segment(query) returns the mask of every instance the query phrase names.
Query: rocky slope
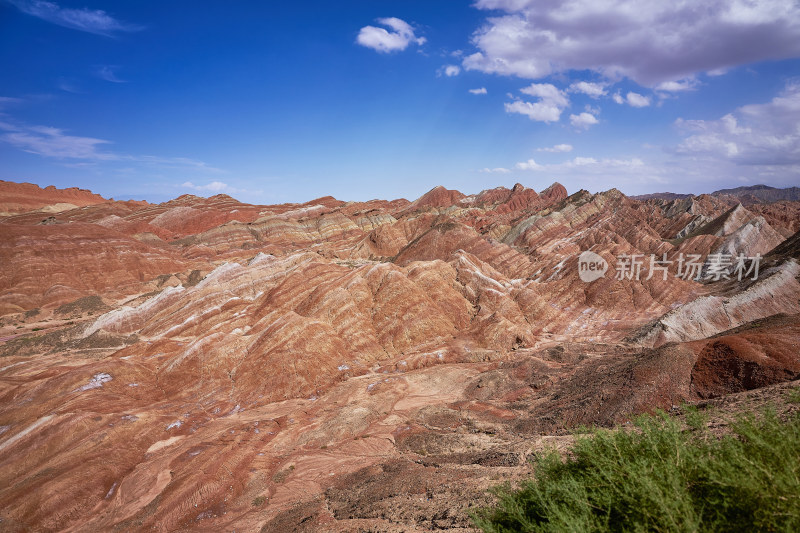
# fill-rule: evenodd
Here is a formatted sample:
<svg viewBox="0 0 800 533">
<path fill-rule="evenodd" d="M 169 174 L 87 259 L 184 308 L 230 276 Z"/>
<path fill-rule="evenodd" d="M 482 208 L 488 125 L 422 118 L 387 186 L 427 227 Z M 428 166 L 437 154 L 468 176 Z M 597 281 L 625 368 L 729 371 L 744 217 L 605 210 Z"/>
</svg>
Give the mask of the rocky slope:
<svg viewBox="0 0 800 533">
<path fill-rule="evenodd" d="M 4 190 L 23 192 L 0 197 L 0 401 L 0 525 L 8 531 L 108 530 L 387 531 L 469 530 L 468 507 L 487 502 L 486 487 L 529 474 L 525 459 L 536 449 L 568 442 L 567 429 L 579 424 L 620 424 L 636 413 L 756 389 L 800 377 L 800 267 L 797 255 L 797 201 L 742 205 L 731 195 L 634 200 L 617 191 L 568 193 L 559 183 L 539 192 L 519 184 L 470 194 L 436 187 L 417 200 L 345 202 L 326 196 L 306 203 L 266 206 L 243 204 L 227 196 L 184 196 L 162 204 L 105 200 L 85 191 L 3 183 Z M 759 258 L 759 271 L 714 275 L 708 256 Z M 585 281 L 587 250 L 605 273 Z M 700 257 L 697 271 L 684 272 L 690 254 Z"/>
</svg>

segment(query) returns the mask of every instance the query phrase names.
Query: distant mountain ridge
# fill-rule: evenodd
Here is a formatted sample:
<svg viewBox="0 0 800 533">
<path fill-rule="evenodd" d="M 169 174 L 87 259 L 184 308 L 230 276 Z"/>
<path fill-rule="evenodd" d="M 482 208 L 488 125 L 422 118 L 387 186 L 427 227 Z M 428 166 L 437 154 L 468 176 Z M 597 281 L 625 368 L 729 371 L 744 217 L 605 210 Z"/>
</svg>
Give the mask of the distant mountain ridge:
<svg viewBox="0 0 800 533">
<path fill-rule="evenodd" d="M 800 200 L 800 187 L 791 187 L 781 189 L 761 184 L 747 187 L 739 187 L 731 189 L 724 189 L 711 193 L 716 196 L 725 195 L 734 196 L 740 199 L 744 205 L 755 203 L 770 203 L 784 200 L 793 201 Z"/>
<path fill-rule="evenodd" d="M 658 193 L 653 193 L 641 195 L 631 196 L 632 199 L 640 201 L 644 201 L 654 199 L 670 201 L 688 198 L 694 195 L 690 194 L 685 194 L 666 192 L 656 192 Z"/>
<path fill-rule="evenodd" d="M 800 187 L 777 188 L 762 184 L 751 186 L 745 186 L 729 189 L 724 189 L 718 190 L 710 194 L 710 196 L 720 197 L 721 196 L 731 196 L 736 198 L 744 205 L 749 205 L 763 203 L 771 203 L 779 201 L 795 201 L 800 200 Z M 664 200 L 669 201 L 691 197 L 697 195 L 666 192 L 655 193 L 635 196 L 630 197 L 636 200 L 643 201 L 654 199 Z"/>
</svg>

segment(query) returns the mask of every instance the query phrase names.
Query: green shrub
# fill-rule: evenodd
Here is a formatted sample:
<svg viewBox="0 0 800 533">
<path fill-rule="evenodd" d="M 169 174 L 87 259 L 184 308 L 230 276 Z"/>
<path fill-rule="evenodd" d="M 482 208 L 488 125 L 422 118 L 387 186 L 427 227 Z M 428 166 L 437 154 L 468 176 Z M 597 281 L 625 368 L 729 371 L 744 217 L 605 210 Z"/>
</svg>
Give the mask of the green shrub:
<svg viewBox="0 0 800 533">
<path fill-rule="evenodd" d="M 790 403 L 800 403 L 800 388 L 794 388 L 789 391 L 788 395 L 787 400 Z"/>
<path fill-rule="evenodd" d="M 663 413 L 637 418 L 633 430 L 593 430 L 589 436 L 579 436 L 566 460 L 553 450 L 535 459 L 533 480 L 524 482 L 518 490 L 512 490 L 508 485 L 492 489 L 498 500 L 496 507 L 482 510 L 472 517 L 476 526 L 487 532 L 626 531 L 688 532 L 695 531 L 800 531 L 800 416 L 783 423 L 771 410 L 758 415 L 742 415 L 731 424 L 732 434 L 720 439 L 710 436 L 695 415 L 690 430 L 682 430 L 678 421 Z"/>
</svg>

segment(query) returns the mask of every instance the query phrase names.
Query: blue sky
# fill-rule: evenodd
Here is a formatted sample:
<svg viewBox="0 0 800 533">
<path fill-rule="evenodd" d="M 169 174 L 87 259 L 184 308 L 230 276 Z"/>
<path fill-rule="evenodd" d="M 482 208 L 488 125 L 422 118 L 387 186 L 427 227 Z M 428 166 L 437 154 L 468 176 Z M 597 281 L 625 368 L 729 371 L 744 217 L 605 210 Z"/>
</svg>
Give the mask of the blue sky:
<svg viewBox="0 0 800 533">
<path fill-rule="evenodd" d="M 0 151 L 0 179 L 88 188 L 105 196 L 163 201 L 187 192 L 205 196 L 222 192 L 252 203 L 298 202 L 329 194 L 348 200 L 407 197 L 413 199 L 438 184 L 468 193 L 517 182 L 539 190 L 558 180 L 572 192 L 582 188 L 596 191 L 616 187 L 629 195 L 660 191 L 697 192 L 760 183 L 783 187 L 800 184 L 800 6 L 793 0 L 718 0 L 675 2 L 648 0 L 479 0 L 475 2 L 386 1 L 278 3 L 274 2 L 198 2 L 0 0 Z"/>
</svg>

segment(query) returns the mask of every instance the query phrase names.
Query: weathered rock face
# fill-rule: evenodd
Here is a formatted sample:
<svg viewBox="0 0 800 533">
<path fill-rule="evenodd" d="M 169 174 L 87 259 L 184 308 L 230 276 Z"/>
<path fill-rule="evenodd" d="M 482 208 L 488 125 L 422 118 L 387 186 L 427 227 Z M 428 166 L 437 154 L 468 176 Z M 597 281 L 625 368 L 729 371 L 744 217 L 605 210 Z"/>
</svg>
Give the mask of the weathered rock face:
<svg viewBox="0 0 800 533">
<path fill-rule="evenodd" d="M 54 307 L 90 294 L 106 294 L 120 296 L 141 291 L 143 284 L 161 275 L 186 270 L 188 263 L 173 251 L 154 248 L 125 235 L 96 224 L 73 223 L 69 224 L 28 226 L 4 224 L 0 225 L 0 287 L 0 313 L 6 314 L 46 306 Z"/>
<path fill-rule="evenodd" d="M 797 355 L 797 341 L 800 334 L 797 321 L 774 320 L 775 324 L 768 328 L 755 328 L 755 331 L 743 331 L 696 343 L 697 359 L 693 366 L 691 375 L 693 392 L 702 398 L 711 398 L 759 388 L 781 382 L 794 380 L 800 377 L 800 359 Z"/>
<path fill-rule="evenodd" d="M 748 207 L 751 212 L 763 216 L 770 224 L 774 228 L 781 233 L 784 237 L 788 237 L 800 230 L 800 202 L 781 201 L 769 204 L 755 204 Z"/>
<path fill-rule="evenodd" d="M 559 183 L 539 193 L 520 184 L 468 195 L 437 186 L 417 200 L 343 202 L 327 196 L 302 204 L 256 206 L 220 194 L 207 199 L 189 195 L 161 204 L 110 201 L 82 191 L 1 184 L 13 193 L 0 201 L 0 311 L 0 523 L 11 530 L 255 530 L 296 529 L 312 513 L 314 526 L 425 530 L 442 527 L 469 528 L 468 518 L 447 515 L 450 501 L 474 501 L 500 471 L 527 474 L 525 458 L 541 434 L 580 424 L 613 424 L 645 411 L 764 386 L 800 376 L 797 352 L 800 293 L 796 201 L 743 206 L 731 195 L 632 200 L 618 191 L 568 193 Z M 677 275 L 679 255 L 765 255 L 759 279 L 683 279 Z M 389 487 L 424 486 L 425 508 L 402 516 L 426 516 L 424 523 L 389 524 L 378 502 L 396 493 L 378 490 L 374 478 Z M 584 282 L 580 260 L 585 250 L 606 264 L 604 274 Z M 666 256 L 666 271 L 653 269 Z"/>
</svg>

